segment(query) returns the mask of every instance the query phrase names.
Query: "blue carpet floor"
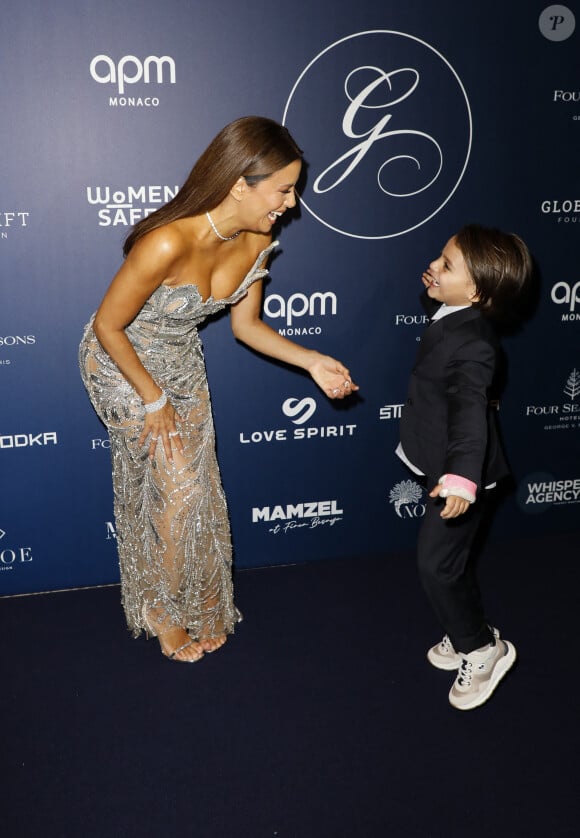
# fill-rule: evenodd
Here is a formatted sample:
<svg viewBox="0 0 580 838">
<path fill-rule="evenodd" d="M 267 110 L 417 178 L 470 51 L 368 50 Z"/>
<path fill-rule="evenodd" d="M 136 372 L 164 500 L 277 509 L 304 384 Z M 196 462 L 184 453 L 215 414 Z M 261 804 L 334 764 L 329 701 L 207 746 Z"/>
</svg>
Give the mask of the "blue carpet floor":
<svg viewBox="0 0 580 838">
<path fill-rule="evenodd" d="M 576 534 L 545 541 L 531 540 L 487 548 L 481 564 L 481 578 L 490 618 L 517 647 L 520 658 L 488 704 L 465 714 L 451 708 L 446 697 L 454 675 L 432 669 L 424 652 L 441 634 L 422 595 L 411 555 L 322 562 L 236 573 L 237 603 L 246 618 L 223 649 L 192 666 L 170 662 L 159 654 L 157 641 L 133 640 L 126 631 L 116 587 L 0 600 L 2 636 L 2 717 L 0 834 L 5 838 L 178 838 L 537 838 L 560 838 L 580 835 L 579 715 L 577 645 L 579 567 Z"/>
</svg>

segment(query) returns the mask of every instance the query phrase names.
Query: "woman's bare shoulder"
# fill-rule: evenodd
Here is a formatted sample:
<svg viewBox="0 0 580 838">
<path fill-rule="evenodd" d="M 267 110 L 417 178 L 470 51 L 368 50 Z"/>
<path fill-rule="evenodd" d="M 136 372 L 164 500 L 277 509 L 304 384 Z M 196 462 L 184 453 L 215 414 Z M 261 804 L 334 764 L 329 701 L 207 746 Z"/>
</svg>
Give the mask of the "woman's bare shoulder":
<svg viewBox="0 0 580 838">
<path fill-rule="evenodd" d="M 171 257 L 179 256 L 188 245 L 187 237 L 182 227 L 175 222 L 171 222 L 153 230 L 145 234 L 134 246 L 133 250 L 138 251 L 148 256 Z"/>
<path fill-rule="evenodd" d="M 143 274 L 149 274 L 166 278 L 175 268 L 186 254 L 189 245 L 187 239 L 179 225 L 169 223 L 148 232 L 134 244 L 126 259 L 127 266 L 132 267 Z"/>
</svg>

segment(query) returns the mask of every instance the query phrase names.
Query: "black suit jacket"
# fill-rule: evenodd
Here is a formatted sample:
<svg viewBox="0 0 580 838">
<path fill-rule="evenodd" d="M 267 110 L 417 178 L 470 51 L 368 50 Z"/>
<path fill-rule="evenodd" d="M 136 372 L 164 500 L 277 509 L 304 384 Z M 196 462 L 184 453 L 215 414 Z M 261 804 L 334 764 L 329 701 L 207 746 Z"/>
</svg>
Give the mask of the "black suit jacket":
<svg viewBox="0 0 580 838">
<path fill-rule="evenodd" d="M 457 474 L 477 484 L 478 488 L 498 480 L 509 473 L 498 435 L 495 413 L 489 406 L 489 390 L 493 380 L 499 356 L 499 342 L 492 326 L 477 308 L 468 307 L 432 322 L 423 333 L 417 357 L 410 379 L 406 403 L 403 408 L 400 429 L 402 446 L 407 458 L 427 476 L 429 490 L 444 473 Z"/>
</svg>

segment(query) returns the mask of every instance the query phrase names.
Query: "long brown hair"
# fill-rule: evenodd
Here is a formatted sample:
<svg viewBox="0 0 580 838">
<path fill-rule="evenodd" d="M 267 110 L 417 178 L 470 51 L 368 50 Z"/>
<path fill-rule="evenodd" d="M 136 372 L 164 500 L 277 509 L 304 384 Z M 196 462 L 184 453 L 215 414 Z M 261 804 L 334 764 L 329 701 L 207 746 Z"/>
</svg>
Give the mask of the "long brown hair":
<svg viewBox="0 0 580 838">
<path fill-rule="evenodd" d="M 250 186 L 302 157 L 302 152 L 286 128 L 271 119 L 255 116 L 248 116 L 236 120 L 224 127 L 212 141 L 195 164 L 183 186 L 172 200 L 136 224 L 125 241 L 123 250 L 125 257 L 137 241 L 149 231 L 181 218 L 198 215 L 213 209 L 223 201 L 240 176 L 245 176 Z"/>
</svg>

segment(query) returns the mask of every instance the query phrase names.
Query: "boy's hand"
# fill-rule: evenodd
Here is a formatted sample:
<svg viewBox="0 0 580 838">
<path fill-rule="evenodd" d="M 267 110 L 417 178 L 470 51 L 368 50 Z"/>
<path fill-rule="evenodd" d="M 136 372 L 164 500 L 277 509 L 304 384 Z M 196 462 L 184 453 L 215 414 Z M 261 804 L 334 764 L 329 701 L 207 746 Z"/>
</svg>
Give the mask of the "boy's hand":
<svg viewBox="0 0 580 838">
<path fill-rule="evenodd" d="M 449 519 L 457 517 L 465 513 L 471 504 L 462 498 L 450 494 L 446 499 L 445 505 L 439 515 L 444 519 Z M 429 494 L 430 497 L 434 498 L 438 497 L 443 487 L 441 484 L 437 484 Z"/>
</svg>

